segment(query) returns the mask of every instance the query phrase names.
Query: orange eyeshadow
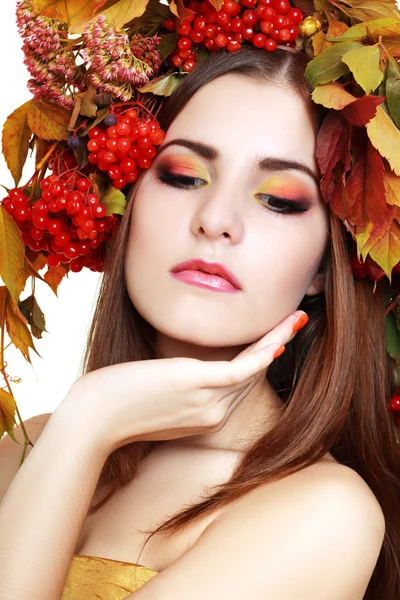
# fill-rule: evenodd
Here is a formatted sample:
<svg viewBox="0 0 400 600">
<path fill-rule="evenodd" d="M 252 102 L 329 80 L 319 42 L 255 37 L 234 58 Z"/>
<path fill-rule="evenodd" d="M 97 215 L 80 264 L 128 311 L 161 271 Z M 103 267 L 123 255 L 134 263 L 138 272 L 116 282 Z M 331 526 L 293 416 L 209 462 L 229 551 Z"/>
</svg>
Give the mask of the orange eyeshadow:
<svg viewBox="0 0 400 600">
<path fill-rule="evenodd" d="M 163 160 L 163 167 L 173 174 L 199 178 L 203 179 L 208 182 L 210 181 L 210 174 L 201 162 L 188 155 L 179 154 L 175 155 L 170 155 Z"/>
<path fill-rule="evenodd" d="M 256 193 L 260 193 L 269 194 L 290 199 L 298 199 L 302 197 L 306 197 L 310 193 L 309 189 L 305 183 L 301 182 L 298 178 L 294 177 L 278 175 L 272 175 L 257 188 Z"/>
</svg>

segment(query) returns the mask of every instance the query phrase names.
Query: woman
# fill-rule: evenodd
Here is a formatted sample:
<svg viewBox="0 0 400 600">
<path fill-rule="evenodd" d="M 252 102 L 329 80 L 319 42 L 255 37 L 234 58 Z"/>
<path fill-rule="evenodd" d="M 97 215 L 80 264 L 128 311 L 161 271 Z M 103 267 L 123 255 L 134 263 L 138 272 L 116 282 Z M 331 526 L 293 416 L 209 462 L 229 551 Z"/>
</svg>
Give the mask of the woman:
<svg viewBox="0 0 400 600">
<path fill-rule="evenodd" d="M 180 599 L 254 599 L 395 600 L 400 592 L 399 451 L 385 404 L 395 384 L 384 346 L 384 292 L 365 280 L 354 281 L 349 267 L 345 229 L 320 198 L 315 148 L 319 119 L 304 79 L 305 55 L 280 49 L 270 53 L 246 46 L 236 53 L 216 52 L 194 70 L 171 97 L 159 121 L 168 134 L 152 166 L 136 183 L 110 254 L 88 342 L 83 374 L 51 417 L 34 449 L 19 471 L 0 508 L 2 600 L 96 598 Z M 198 272 L 208 264 L 181 265 L 191 258 L 219 264 L 219 277 Z"/>
</svg>

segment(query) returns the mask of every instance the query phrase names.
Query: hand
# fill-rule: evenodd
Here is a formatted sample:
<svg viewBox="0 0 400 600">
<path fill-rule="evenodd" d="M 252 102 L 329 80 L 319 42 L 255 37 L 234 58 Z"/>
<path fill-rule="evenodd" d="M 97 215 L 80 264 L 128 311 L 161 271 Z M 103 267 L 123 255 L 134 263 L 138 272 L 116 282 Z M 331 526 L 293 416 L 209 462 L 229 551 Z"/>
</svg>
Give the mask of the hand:
<svg viewBox="0 0 400 600">
<path fill-rule="evenodd" d="M 259 340 L 250 345 L 230 361 L 206 361 L 181 357 L 135 361 L 107 366 L 84 375 L 75 382 L 65 400 L 76 401 L 77 413 L 83 419 L 86 415 L 91 433 L 95 430 L 97 440 L 105 444 L 109 453 L 122 446 L 134 441 L 168 440 L 219 431 L 225 424 L 232 412 L 264 375 L 274 359 L 274 354 L 280 345 L 288 343 L 294 336 L 293 325 L 304 312 L 297 311 L 287 317 Z"/>
</svg>

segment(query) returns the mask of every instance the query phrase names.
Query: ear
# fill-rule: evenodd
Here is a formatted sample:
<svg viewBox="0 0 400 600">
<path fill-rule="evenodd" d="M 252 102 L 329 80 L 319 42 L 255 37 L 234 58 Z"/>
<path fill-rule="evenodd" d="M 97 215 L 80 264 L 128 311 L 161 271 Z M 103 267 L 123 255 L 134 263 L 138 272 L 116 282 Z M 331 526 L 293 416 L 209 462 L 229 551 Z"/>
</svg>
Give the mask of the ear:
<svg viewBox="0 0 400 600">
<path fill-rule="evenodd" d="M 324 291 L 325 277 L 323 272 L 318 272 L 315 276 L 312 282 L 308 288 L 305 294 L 307 296 L 311 296 L 316 295 L 323 292 Z"/>
</svg>

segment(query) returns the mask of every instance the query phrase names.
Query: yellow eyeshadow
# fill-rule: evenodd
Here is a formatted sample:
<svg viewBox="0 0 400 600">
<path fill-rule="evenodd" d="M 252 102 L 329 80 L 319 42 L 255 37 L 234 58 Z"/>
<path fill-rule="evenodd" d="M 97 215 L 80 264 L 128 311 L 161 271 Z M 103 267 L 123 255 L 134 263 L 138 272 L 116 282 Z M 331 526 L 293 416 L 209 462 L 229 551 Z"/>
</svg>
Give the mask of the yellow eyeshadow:
<svg viewBox="0 0 400 600">
<path fill-rule="evenodd" d="M 194 177 L 203 179 L 209 183 L 211 178 L 208 171 L 201 162 L 188 155 L 169 155 L 165 163 L 164 163 L 171 173 Z"/>
<path fill-rule="evenodd" d="M 275 176 L 270 177 L 265 181 L 256 189 L 255 193 L 269 194 L 290 199 L 294 199 L 306 194 L 307 190 L 306 186 L 302 184 L 302 182 L 295 178 L 289 177 L 282 178 L 282 176 Z"/>
</svg>

